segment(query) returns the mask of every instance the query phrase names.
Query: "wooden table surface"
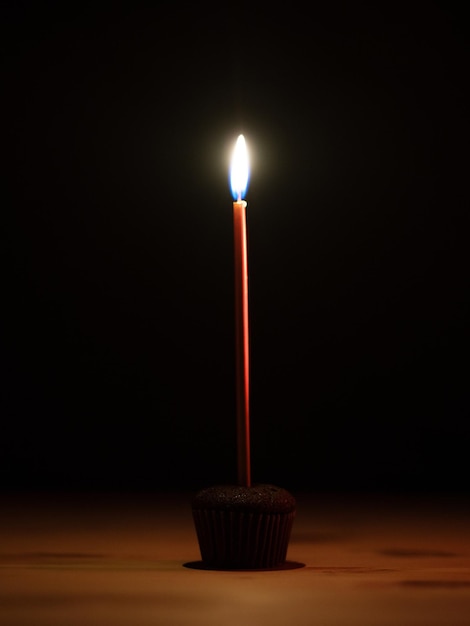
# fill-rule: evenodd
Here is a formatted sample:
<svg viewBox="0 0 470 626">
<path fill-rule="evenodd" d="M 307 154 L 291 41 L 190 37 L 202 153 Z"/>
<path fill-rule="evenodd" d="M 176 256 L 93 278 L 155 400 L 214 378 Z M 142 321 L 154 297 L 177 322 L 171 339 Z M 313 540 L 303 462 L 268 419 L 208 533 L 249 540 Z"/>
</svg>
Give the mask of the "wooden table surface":
<svg viewBox="0 0 470 626">
<path fill-rule="evenodd" d="M 299 502 L 287 559 L 304 566 L 288 570 L 223 572 L 192 569 L 186 565 L 200 559 L 190 508 L 191 493 L 127 495 L 120 494 L 0 495 L 0 624 L 42 626 L 93 625 L 236 626 L 350 626 L 470 626 L 470 508 L 463 496 L 373 496 L 294 494 Z"/>
</svg>

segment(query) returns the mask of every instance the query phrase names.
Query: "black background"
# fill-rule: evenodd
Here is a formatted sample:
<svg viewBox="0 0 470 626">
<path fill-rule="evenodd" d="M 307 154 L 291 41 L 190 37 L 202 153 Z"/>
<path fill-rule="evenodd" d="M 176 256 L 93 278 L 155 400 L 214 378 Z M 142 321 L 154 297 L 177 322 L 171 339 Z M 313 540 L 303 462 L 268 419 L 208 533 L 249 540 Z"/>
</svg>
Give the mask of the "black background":
<svg viewBox="0 0 470 626">
<path fill-rule="evenodd" d="M 466 491 L 468 482 L 469 407 L 468 248 L 468 43 L 463 12 L 450 2 L 294 4 L 219 3 L 87 4 L 3 3 L 4 176 L 2 222 L 2 371 L 0 485 L 2 489 L 132 490 L 191 489 L 236 479 L 234 360 L 232 200 L 227 181 L 230 154 L 238 133 L 245 133 L 252 160 L 248 207 L 251 342 L 252 477 L 255 482 L 272 482 L 293 490 Z"/>
</svg>

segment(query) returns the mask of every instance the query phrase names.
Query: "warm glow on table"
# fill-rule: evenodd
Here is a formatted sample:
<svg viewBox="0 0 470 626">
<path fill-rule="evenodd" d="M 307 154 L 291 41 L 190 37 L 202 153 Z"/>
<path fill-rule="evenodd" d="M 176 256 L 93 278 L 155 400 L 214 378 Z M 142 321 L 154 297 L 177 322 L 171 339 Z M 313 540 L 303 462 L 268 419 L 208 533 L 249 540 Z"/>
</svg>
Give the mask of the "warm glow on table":
<svg viewBox="0 0 470 626">
<path fill-rule="evenodd" d="M 7 626 L 156 626 L 288 626 L 468 626 L 470 613 L 470 511 L 456 499 L 330 497 L 297 494 L 298 510 L 287 559 L 304 563 L 306 567 L 286 571 L 258 572 L 224 572 L 189 569 L 183 565 L 200 557 L 189 505 L 191 494 L 154 496 L 60 497 L 54 500 L 39 496 L 16 498 L 4 496 L 0 501 L 0 624 Z"/>
</svg>

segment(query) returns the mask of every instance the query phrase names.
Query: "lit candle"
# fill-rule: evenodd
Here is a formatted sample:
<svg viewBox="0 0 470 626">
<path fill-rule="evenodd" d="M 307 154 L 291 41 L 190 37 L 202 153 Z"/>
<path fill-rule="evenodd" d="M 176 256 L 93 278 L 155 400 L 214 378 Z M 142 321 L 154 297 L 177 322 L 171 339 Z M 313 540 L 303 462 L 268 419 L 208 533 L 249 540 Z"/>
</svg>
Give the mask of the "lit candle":
<svg viewBox="0 0 470 626">
<path fill-rule="evenodd" d="M 243 199 L 248 184 L 249 172 L 248 156 L 244 136 L 240 135 L 237 140 L 233 155 L 230 175 L 233 198 L 234 235 L 235 301 L 236 399 L 237 439 L 237 450 L 238 484 L 249 487 L 251 483 L 250 454 L 249 388 L 249 335 L 248 290 L 247 241 L 246 232 L 246 208 L 247 204 Z"/>
</svg>

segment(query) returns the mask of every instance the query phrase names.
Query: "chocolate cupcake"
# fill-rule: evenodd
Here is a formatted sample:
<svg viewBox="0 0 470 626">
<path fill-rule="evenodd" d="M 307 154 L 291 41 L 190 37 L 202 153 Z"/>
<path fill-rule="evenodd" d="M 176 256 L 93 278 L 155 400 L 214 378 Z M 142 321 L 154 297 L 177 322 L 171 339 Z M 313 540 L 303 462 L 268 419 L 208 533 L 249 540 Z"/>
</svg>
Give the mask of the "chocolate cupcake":
<svg viewBox="0 0 470 626">
<path fill-rule="evenodd" d="M 231 485 L 205 488 L 196 494 L 192 502 L 192 511 L 202 559 L 204 567 L 216 569 L 265 569 L 281 567 L 285 562 L 289 540 L 295 513 L 296 502 L 293 496 L 283 488 L 268 484 L 256 484 L 250 487 Z"/>
</svg>

